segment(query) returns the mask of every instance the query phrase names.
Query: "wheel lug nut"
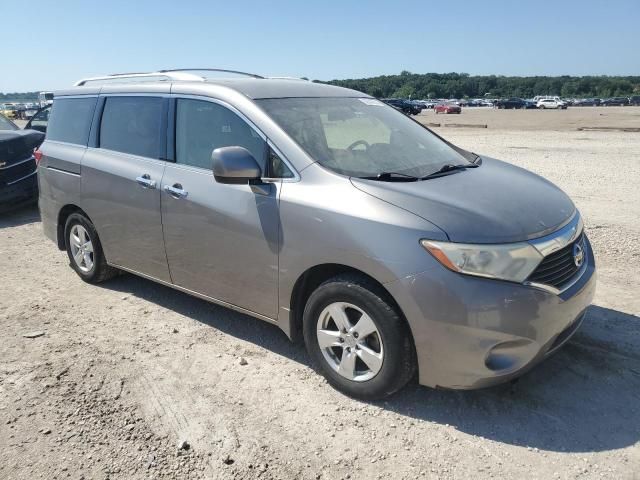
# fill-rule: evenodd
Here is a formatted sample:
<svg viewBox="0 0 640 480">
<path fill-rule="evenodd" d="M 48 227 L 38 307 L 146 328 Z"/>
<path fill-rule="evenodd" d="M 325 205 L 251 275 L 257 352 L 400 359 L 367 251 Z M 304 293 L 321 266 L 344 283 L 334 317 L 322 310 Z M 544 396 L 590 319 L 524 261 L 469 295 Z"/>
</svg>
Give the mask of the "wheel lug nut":
<svg viewBox="0 0 640 480">
<path fill-rule="evenodd" d="M 358 338 L 358 336 L 359 336 L 357 332 L 354 332 L 353 334 L 354 338 Z"/>
<path fill-rule="evenodd" d="M 340 337 L 339 340 L 340 343 L 344 343 L 345 339 L 344 341 L 344 338 Z"/>
</svg>

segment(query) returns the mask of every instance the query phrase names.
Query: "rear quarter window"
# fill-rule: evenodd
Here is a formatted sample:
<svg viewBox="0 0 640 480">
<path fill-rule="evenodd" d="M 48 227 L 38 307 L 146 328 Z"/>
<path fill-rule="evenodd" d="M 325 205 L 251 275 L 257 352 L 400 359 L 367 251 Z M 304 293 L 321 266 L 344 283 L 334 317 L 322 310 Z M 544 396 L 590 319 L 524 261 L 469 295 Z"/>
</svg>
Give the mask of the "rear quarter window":
<svg viewBox="0 0 640 480">
<path fill-rule="evenodd" d="M 92 119 L 97 101 L 97 97 L 89 97 L 85 98 L 59 98 L 55 99 L 50 116 L 48 125 L 46 138 L 49 140 L 64 142 L 86 146 L 88 142 L 88 138 Z"/>
</svg>

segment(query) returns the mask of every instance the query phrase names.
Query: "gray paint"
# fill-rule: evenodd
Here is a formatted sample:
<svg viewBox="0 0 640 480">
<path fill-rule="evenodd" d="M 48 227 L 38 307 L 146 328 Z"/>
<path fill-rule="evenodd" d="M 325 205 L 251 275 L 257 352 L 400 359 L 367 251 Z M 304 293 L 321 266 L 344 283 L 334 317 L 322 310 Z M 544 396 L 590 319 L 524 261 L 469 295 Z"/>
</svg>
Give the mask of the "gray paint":
<svg viewBox="0 0 640 480">
<path fill-rule="evenodd" d="M 229 185 L 216 182 L 211 171 L 175 164 L 168 164 L 163 178 L 162 215 L 166 252 L 173 282 L 180 286 L 266 316 L 275 320 L 277 311 L 279 218 L 277 202 L 279 183 L 269 184 L 269 194 L 255 194 L 248 185 Z M 164 191 L 164 186 L 174 185 L 179 182 L 188 193 L 186 197 L 176 199 Z"/>
<path fill-rule="evenodd" d="M 111 264 L 124 266 L 144 274 L 166 281 L 170 280 L 163 241 L 162 224 L 160 213 L 160 185 L 166 164 L 165 162 L 97 148 L 88 148 L 82 163 L 82 191 L 80 207 L 87 213 L 99 233 L 105 255 Z M 155 187 L 151 188 L 139 184 L 136 179 L 146 174 L 152 182 L 156 182 Z"/>
<path fill-rule="evenodd" d="M 595 285 L 595 264 L 590 248 L 586 266 L 570 289 L 559 294 L 525 285 L 460 275 L 443 268 L 418 242 L 423 239 L 494 243 L 530 240 L 557 232 L 563 225 L 580 220 L 570 199 L 552 184 L 528 172 L 489 158 L 479 168 L 417 183 L 386 183 L 349 179 L 317 165 L 251 98 L 298 96 L 364 96 L 358 92 L 293 80 L 247 79 L 210 82 L 161 82 L 76 88 L 56 95 L 103 94 L 144 94 L 203 99 L 220 103 L 235 111 L 278 151 L 296 173 L 295 179 L 281 180 L 264 179 L 261 185 L 229 185 L 216 182 L 211 171 L 94 148 L 72 146 L 46 140 L 41 148 L 44 155 L 38 170 L 42 219 L 46 235 L 55 241 L 59 211 L 70 204 L 82 208 L 96 225 L 108 262 L 153 280 L 278 324 L 288 335 L 292 335 L 291 299 L 295 283 L 310 267 L 338 263 L 358 270 L 376 279 L 393 296 L 409 323 L 418 355 L 420 382 L 426 385 L 471 389 L 512 378 L 544 358 L 557 335 L 580 315 L 591 301 Z M 483 361 L 500 342 L 510 342 L 512 365 L 500 371 L 489 370 Z M 135 179 L 147 173 L 155 188 L 145 188 Z M 164 190 L 169 186 L 186 192 L 180 198 Z"/>
<path fill-rule="evenodd" d="M 360 189 L 429 220 L 443 229 L 451 241 L 462 243 L 498 243 L 517 242 L 539 237 L 556 230 L 567 222 L 575 214 L 575 207 L 567 195 L 550 182 L 524 169 L 493 159 L 484 157 L 481 167 L 463 170 L 453 174 L 420 182 L 384 183 L 368 180 L 352 179 L 353 184 Z"/>
</svg>

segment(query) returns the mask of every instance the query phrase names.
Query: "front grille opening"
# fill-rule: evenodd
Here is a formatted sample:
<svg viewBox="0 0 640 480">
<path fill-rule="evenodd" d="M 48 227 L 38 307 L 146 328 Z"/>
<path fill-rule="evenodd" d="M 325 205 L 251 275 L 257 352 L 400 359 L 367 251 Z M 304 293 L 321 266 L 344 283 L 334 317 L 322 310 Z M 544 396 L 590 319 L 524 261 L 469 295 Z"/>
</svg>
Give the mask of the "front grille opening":
<svg viewBox="0 0 640 480">
<path fill-rule="evenodd" d="M 559 250 L 545 257 L 533 273 L 528 277 L 527 281 L 543 284 L 550 285 L 556 288 L 561 289 L 576 275 L 580 268 L 575 263 L 573 253 L 573 248 L 576 243 L 580 244 L 586 256 L 586 242 L 583 232 L 575 241 Z"/>
</svg>

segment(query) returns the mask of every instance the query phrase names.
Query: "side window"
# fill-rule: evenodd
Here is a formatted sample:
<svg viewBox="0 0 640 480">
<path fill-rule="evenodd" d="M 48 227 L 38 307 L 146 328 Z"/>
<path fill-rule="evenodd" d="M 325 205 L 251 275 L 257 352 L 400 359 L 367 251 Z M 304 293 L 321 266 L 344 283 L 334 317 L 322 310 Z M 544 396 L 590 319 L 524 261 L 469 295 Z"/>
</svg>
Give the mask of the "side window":
<svg viewBox="0 0 640 480">
<path fill-rule="evenodd" d="M 293 178 L 294 176 L 293 172 L 289 168 L 282 160 L 278 154 L 269 147 L 268 156 L 268 163 L 267 176 L 270 178 Z"/>
<path fill-rule="evenodd" d="M 176 109 L 176 162 L 206 169 L 212 169 L 211 158 L 212 151 L 217 148 L 229 146 L 241 146 L 250 151 L 264 172 L 266 164 L 266 147 L 265 142 L 260 135 L 241 118 L 233 112 L 221 105 L 211 102 L 189 99 L 178 99 Z"/>
<path fill-rule="evenodd" d="M 88 141 L 89 132 L 94 111 L 97 101 L 97 97 L 89 97 L 85 98 L 59 98 L 54 101 L 51 112 L 46 136 L 48 140 L 58 141 L 76 144 L 86 146 Z"/>
<path fill-rule="evenodd" d="M 107 97 L 105 103 L 101 121 L 99 147 L 125 153 L 156 159 L 160 157 L 161 142 L 166 141 L 161 131 L 163 111 L 163 99 L 159 97 L 127 97 Z"/>
</svg>

